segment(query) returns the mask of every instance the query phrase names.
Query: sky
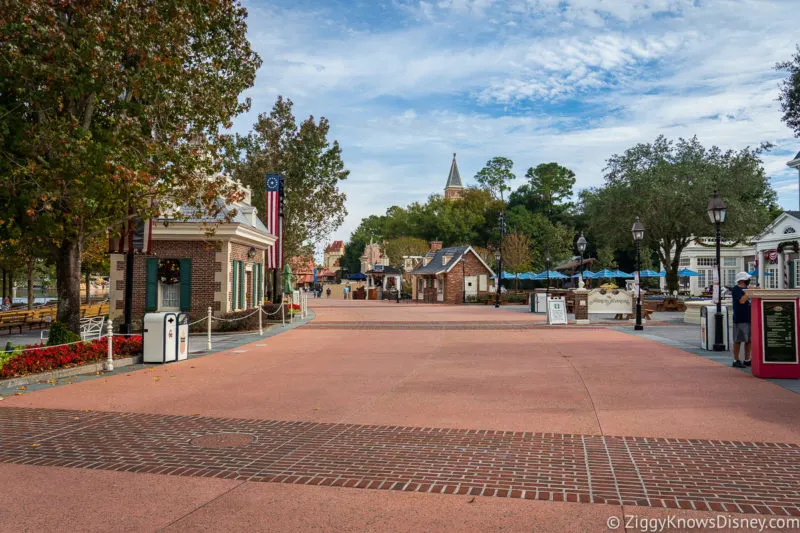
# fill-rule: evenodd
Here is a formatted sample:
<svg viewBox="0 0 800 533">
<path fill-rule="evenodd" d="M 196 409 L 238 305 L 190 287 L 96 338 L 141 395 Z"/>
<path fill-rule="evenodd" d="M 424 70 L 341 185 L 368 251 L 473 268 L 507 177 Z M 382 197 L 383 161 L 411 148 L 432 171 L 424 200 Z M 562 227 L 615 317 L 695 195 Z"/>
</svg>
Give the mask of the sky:
<svg viewBox="0 0 800 533">
<path fill-rule="evenodd" d="M 704 145 L 736 150 L 770 141 L 775 147 L 762 158 L 783 208 L 798 209 L 798 174 L 784 165 L 800 150 L 800 142 L 780 120 L 778 87 L 785 74 L 774 69 L 776 62 L 790 59 L 799 41 L 796 0 L 243 0 L 249 12 L 249 39 L 263 61 L 254 87 L 245 93 L 254 101 L 250 112 L 237 118 L 233 129 L 246 134 L 259 113 L 268 113 L 279 94 L 293 100 L 297 118 L 326 116 L 331 122 L 330 139 L 339 140 L 350 176 L 340 187 L 348 195 L 346 223 L 330 237 L 346 241 L 365 215 L 384 214 L 387 207 L 421 201 L 443 190 L 454 152 L 465 185 L 474 184 L 474 175 L 495 155 L 514 160 L 515 188 L 523 184 L 527 168 L 555 160 L 576 172 L 576 190 L 601 185 L 606 159 L 638 143 L 652 142 L 660 133 L 672 139 L 696 135 Z"/>
</svg>

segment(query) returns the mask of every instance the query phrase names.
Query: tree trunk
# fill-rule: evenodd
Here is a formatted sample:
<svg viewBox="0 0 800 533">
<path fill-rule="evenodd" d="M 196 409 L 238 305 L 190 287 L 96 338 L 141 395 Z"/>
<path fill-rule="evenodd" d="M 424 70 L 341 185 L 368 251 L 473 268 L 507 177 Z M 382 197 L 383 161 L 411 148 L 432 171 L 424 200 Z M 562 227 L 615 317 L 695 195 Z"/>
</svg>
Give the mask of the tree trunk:
<svg viewBox="0 0 800 533">
<path fill-rule="evenodd" d="M 8 281 L 8 296 L 12 301 L 15 296 L 14 291 L 14 287 L 13 272 L 9 272 Z"/>
<path fill-rule="evenodd" d="M 7 294 L 6 291 L 6 270 L 2 268 L 2 297 L 4 300 Z"/>
<path fill-rule="evenodd" d="M 80 321 L 80 243 L 79 236 L 71 240 L 65 239 L 61 247 L 56 250 L 56 271 L 58 306 L 56 320 L 65 324 L 72 332 L 79 333 Z"/>
<path fill-rule="evenodd" d="M 85 277 L 86 290 L 85 291 L 85 303 L 88 304 L 90 303 L 90 276 L 89 272 L 86 272 Z"/>
<path fill-rule="evenodd" d="M 27 262 L 27 292 L 28 308 L 29 310 L 33 309 L 34 303 L 34 298 L 33 275 L 34 269 L 33 260 L 29 259 Z"/>
</svg>

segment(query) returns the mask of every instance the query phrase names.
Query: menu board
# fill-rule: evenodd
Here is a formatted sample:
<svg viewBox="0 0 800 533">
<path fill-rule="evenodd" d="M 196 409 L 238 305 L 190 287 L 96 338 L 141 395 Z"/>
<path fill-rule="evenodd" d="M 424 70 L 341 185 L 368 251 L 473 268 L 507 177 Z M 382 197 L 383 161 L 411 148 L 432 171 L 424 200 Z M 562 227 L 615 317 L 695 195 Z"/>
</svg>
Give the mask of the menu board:
<svg viewBox="0 0 800 533">
<path fill-rule="evenodd" d="M 795 302 L 791 301 L 762 301 L 763 331 L 763 345 L 764 351 L 763 358 L 764 364 L 782 364 L 798 362 L 797 340 L 797 320 Z"/>
<path fill-rule="evenodd" d="M 567 318 L 566 303 L 564 298 L 550 298 L 548 301 L 548 324 L 567 324 Z"/>
</svg>

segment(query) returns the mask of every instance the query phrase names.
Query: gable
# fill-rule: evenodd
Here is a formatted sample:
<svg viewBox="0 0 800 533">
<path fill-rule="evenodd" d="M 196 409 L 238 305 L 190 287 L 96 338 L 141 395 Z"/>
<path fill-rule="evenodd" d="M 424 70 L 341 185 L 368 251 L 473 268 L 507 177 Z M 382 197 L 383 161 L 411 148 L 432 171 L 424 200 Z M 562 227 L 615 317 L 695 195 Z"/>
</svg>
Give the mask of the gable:
<svg viewBox="0 0 800 533">
<path fill-rule="evenodd" d="M 800 212 L 795 212 L 787 211 L 778 216 L 761 234 L 756 237 L 755 242 L 793 240 L 800 239 Z"/>
</svg>

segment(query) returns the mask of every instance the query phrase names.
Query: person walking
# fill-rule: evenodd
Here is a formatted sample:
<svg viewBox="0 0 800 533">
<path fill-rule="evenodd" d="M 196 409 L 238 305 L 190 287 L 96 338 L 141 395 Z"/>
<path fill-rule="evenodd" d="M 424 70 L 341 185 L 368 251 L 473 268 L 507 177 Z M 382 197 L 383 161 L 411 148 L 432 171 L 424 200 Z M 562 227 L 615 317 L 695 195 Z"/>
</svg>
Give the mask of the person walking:
<svg viewBox="0 0 800 533">
<path fill-rule="evenodd" d="M 331 294 L 331 289 L 329 288 L 331 287 L 327 288 L 326 293 L 326 297 L 329 298 L 330 298 Z"/>
<path fill-rule="evenodd" d="M 736 283 L 731 292 L 733 312 L 733 355 L 734 359 L 732 366 L 738 368 L 751 367 L 751 303 L 749 297 L 745 291 L 748 287 L 750 282 L 750 275 L 746 272 L 739 272 L 736 277 Z M 744 363 L 740 359 L 740 350 L 743 343 L 744 347 Z"/>
</svg>

